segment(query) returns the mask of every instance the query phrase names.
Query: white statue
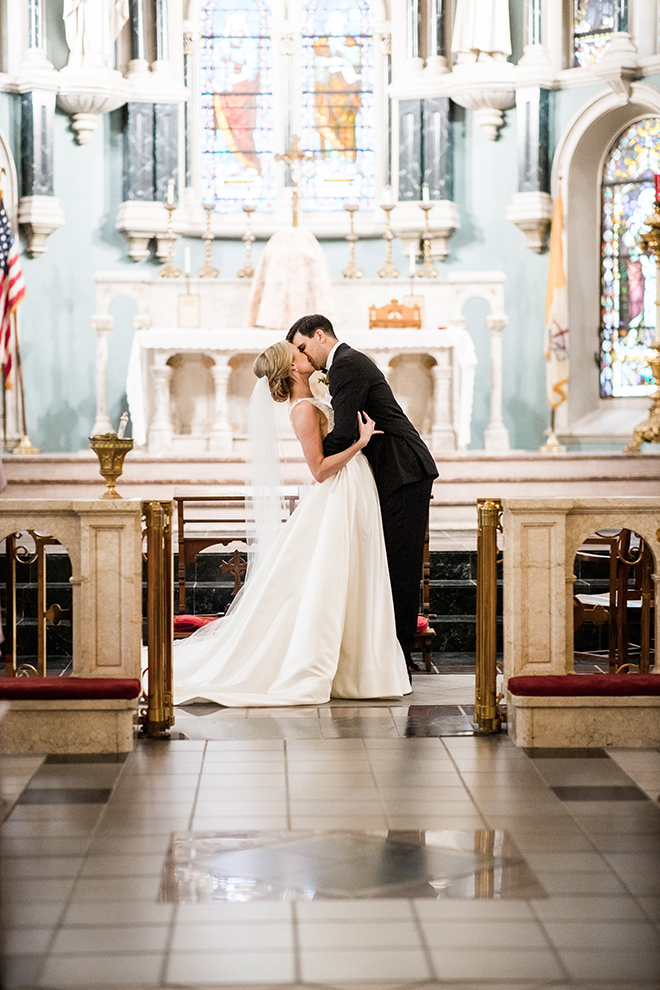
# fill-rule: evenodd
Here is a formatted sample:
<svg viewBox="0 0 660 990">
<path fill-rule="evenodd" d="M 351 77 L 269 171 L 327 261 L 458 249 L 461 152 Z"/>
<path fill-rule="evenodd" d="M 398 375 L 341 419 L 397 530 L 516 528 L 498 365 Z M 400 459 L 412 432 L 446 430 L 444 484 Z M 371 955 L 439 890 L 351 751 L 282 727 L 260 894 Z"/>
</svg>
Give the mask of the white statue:
<svg viewBox="0 0 660 990">
<path fill-rule="evenodd" d="M 509 15 L 508 0 L 457 0 L 451 50 L 459 56 L 458 61 L 465 62 L 492 59 L 503 62 L 512 52 Z"/>
<path fill-rule="evenodd" d="M 67 66 L 71 68 L 114 68 L 114 43 L 128 18 L 129 0 L 64 0 L 63 16 L 67 43 L 70 50 L 70 54 Z"/>
</svg>

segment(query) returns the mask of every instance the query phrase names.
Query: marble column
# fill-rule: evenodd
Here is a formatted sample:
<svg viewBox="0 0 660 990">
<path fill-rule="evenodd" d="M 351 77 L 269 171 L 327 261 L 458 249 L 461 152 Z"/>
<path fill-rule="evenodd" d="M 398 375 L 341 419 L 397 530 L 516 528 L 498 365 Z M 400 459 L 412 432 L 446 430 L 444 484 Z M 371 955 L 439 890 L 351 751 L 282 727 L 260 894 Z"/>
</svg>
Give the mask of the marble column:
<svg viewBox="0 0 660 990">
<path fill-rule="evenodd" d="M 45 40 L 43 10 L 43 0 L 29 0 L 28 5 L 28 48 L 31 50 L 45 48 Z"/>
<path fill-rule="evenodd" d="M 491 389 L 490 420 L 484 434 L 484 448 L 488 451 L 507 451 L 510 447 L 508 431 L 503 421 L 502 408 L 502 389 L 503 371 L 502 348 L 502 332 L 508 324 L 508 317 L 503 314 L 488 315 L 485 322 L 490 333 L 491 349 L 490 347 L 491 365 L 490 374 Z"/>
<path fill-rule="evenodd" d="M 211 430 L 210 449 L 214 451 L 231 451 L 233 446 L 233 435 L 229 420 L 228 397 L 228 386 L 232 371 L 229 365 L 229 355 L 216 357 L 214 366 L 210 369 L 213 377 L 215 388 L 215 400 L 214 419 Z"/>
<path fill-rule="evenodd" d="M 431 369 L 434 383 L 433 402 L 432 449 L 436 451 L 457 449 L 457 438 L 453 423 L 452 368 L 452 351 L 446 348 L 434 353 L 436 363 Z"/>
<path fill-rule="evenodd" d="M 453 142 L 450 118 L 450 99 L 445 97 L 423 99 L 422 108 L 422 138 L 423 182 L 428 183 L 431 200 L 453 200 L 454 184 L 453 151 Z"/>
<path fill-rule="evenodd" d="M 166 201 L 167 195 L 168 183 L 170 179 L 175 179 L 175 198 L 180 199 L 180 192 L 177 188 L 178 184 L 178 137 L 179 109 L 178 104 L 168 103 L 155 103 L 153 107 L 154 121 L 154 143 L 153 156 L 154 178 L 153 182 L 156 201 Z"/>
<path fill-rule="evenodd" d="M 130 51 L 129 74 L 148 71 L 148 64 L 145 45 L 146 33 L 146 0 L 129 0 L 129 21 Z"/>
<path fill-rule="evenodd" d="M 91 432 L 91 436 L 113 432 L 113 427 L 110 421 L 108 411 L 108 334 L 114 327 L 113 316 L 96 314 L 91 317 L 91 328 L 96 331 L 97 340 L 96 347 L 96 381 L 97 403 L 96 419 Z"/>
<path fill-rule="evenodd" d="M 18 219 L 25 242 L 25 253 L 32 258 L 39 257 L 46 249 L 46 239 L 64 223 L 65 216 L 58 199 L 53 196 L 53 131 L 56 95 L 59 84 L 58 74 L 47 59 L 43 2 L 39 0 L 28 0 L 27 9 L 28 47 L 21 59 L 16 88 L 20 94 L 20 161 Z"/>
<path fill-rule="evenodd" d="M 21 94 L 21 197 L 43 196 L 53 197 L 53 125 L 56 95 L 54 91 L 35 90 Z"/>
<path fill-rule="evenodd" d="M 172 447 L 173 431 L 170 410 L 170 383 L 173 372 L 173 368 L 165 363 L 165 357 L 157 355 L 155 360 L 160 361 L 152 367 L 150 373 L 152 388 L 153 411 L 148 430 L 148 448 L 150 453 L 169 453 Z"/>
<path fill-rule="evenodd" d="M 537 87 L 522 87 L 516 91 L 518 158 L 518 192 L 550 192 L 549 120 L 549 107 L 550 94 L 548 90 Z"/>
<path fill-rule="evenodd" d="M 130 102 L 126 106 L 126 121 L 124 133 L 123 166 L 123 201 L 154 201 L 154 111 L 152 103 Z"/>
<path fill-rule="evenodd" d="M 420 55 L 419 32 L 419 0 L 406 0 L 407 6 L 407 54 L 408 58 L 417 59 Z"/>
<path fill-rule="evenodd" d="M 167 0 L 155 0 L 156 38 L 156 60 L 160 62 L 164 62 L 169 60 L 168 19 L 168 5 Z"/>
<path fill-rule="evenodd" d="M 418 99 L 412 100 L 401 100 L 399 106 L 399 198 L 401 202 L 421 200 L 422 168 L 422 101 Z"/>
</svg>

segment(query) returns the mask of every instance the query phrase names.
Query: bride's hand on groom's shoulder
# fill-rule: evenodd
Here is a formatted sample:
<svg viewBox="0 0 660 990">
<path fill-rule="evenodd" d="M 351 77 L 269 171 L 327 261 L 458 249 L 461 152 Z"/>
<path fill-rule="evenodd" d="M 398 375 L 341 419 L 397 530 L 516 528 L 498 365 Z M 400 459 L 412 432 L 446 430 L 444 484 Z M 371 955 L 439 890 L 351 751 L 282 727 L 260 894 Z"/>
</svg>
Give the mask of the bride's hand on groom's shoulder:
<svg viewBox="0 0 660 990">
<path fill-rule="evenodd" d="M 378 429 L 377 431 L 375 421 L 364 411 L 358 413 L 359 439 L 359 443 L 361 447 L 365 447 L 373 435 L 381 434 L 384 432 Z"/>
</svg>

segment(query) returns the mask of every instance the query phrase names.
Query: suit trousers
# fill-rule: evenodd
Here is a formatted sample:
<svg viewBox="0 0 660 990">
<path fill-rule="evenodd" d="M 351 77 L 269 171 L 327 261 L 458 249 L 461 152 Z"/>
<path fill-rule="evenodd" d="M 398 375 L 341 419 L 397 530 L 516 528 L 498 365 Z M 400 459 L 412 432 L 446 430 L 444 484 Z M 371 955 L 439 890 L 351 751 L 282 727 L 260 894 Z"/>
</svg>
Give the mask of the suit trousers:
<svg viewBox="0 0 660 990">
<path fill-rule="evenodd" d="M 388 564 L 394 604 L 397 638 L 408 661 L 415 636 L 419 611 L 420 583 L 422 576 L 424 546 L 433 478 L 425 478 L 400 487 L 380 501 Z"/>
</svg>

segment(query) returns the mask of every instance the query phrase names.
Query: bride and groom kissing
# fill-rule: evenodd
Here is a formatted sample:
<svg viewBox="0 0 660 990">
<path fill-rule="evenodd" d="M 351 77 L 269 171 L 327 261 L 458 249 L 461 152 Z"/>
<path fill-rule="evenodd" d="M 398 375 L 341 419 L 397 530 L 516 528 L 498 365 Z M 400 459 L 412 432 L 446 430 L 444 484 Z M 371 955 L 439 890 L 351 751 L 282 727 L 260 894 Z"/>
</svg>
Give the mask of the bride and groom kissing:
<svg viewBox="0 0 660 990">
<path fill-rule="evenodd" d="M 330 321 L 317 313 L 297 320 L 285 338 L 259 355 L 252 366 L 257 379 L 252 399 L 250 442 L 267 437 L 272 457 L 276 453 L 273 402 L 288 402 L 292 425 L 315 482 L 289 520 L 278 528 L 268 547 L 262 547 L 238 601 L 227 615 L 174 645 L 174 700 L 177 705 L 200 698 L 230 707 L 316 705 L 333 698 L 394 698 L 410 692 L 411 650 L 416 630 L 424 542 L 433 480 L 439 474 L 430 452 L 396 400 L 384 375 L 367 356 L 338 341 Z M 309 380 L 319 369 L 326 372 L 331 403 L 314 395 Z"/>
</svg>

